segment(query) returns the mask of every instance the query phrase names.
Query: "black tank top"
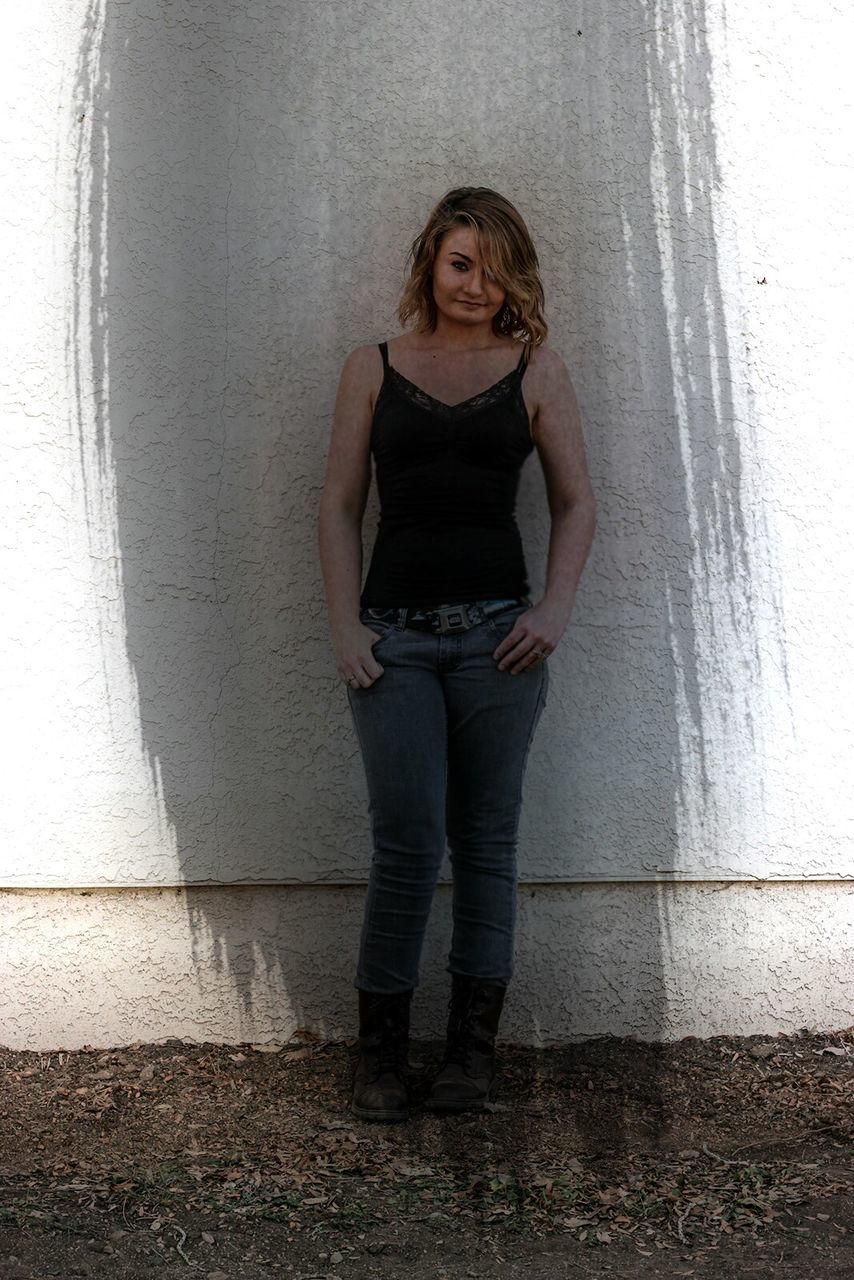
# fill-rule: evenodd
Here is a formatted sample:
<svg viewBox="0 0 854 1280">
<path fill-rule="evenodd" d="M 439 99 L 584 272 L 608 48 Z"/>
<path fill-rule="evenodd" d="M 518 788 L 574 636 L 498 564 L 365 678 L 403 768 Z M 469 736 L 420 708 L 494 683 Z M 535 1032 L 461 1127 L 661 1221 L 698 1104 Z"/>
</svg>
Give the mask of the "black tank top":
<svg viewBox="0 0 854 1280">
<path fill-rule="evenodd" d="M 529 587 L 521 540 L 514 514 L 521 465 L 533 448 L 521 383 L 529 359 L 526 346 L 515 369 L 484 391 L 452 407 L 427 394 L 389 365 L 386 342 L 379 344 L 385 373 L 374 411 L 371 435 L 381 516 L 361 600 L 362 607 L 419 607 L 527 595 Z"/>
</svg>

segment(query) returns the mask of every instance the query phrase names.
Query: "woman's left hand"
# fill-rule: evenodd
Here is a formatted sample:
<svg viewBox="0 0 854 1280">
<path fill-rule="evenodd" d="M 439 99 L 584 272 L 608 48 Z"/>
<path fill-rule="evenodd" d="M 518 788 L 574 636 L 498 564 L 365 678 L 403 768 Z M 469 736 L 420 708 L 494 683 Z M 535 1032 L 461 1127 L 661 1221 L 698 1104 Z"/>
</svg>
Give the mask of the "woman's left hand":
<svg viewBox="0 0 854 1280">
<path fill-rule="evenodd" d="M 557 646 L 567 625 L 566 613 L 542 601 L 518 616 L 512 629 L 492 654 L 500 670 L 509 669 L 511 675 L 517 675 L 536 666 L 547 658 Z"/>
</svg>

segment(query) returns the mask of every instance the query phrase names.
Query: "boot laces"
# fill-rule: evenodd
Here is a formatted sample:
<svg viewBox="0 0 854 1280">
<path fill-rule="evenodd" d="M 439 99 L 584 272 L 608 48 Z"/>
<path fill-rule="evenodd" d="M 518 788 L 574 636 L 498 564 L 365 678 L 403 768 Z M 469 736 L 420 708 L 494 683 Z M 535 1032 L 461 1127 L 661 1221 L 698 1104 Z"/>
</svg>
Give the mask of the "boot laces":
<svg viewBox="0 0 854 1280">
<path fill-rule="evenodd" d="M 405 1056 L 405 1047 L 400 1031 L 393 1026 L 385 1024 L 381 1035 L 377 1057 L 377 1066 L 378 1074 L 389 1070 L 400 1072 L 403 1067 Z"/>
<path fill-rule="evenodd" d="M 474 1064 L 474 1058 L 478 1043 L 475 1026 L 477 991 L 472 988 L 465 992 L 463 998 L 452 996 L 449 1005 L 449 1020 L 447 1034 L 447 1045 L 444 1059 L 445 1064 L 454 1063 L 462 1067 L 465 1072 L 470 1074 Z"/>
<path fill-rule="evenodd" d="M 379 1075 L 389 1070 L 399 1073 L 403 1070 L 407 1053 L 407 1031 L 405 1006 L 398 1003 L 382 1008 L 377 1049 L 375 1051 L 375 1074 Z"/>
</svg>

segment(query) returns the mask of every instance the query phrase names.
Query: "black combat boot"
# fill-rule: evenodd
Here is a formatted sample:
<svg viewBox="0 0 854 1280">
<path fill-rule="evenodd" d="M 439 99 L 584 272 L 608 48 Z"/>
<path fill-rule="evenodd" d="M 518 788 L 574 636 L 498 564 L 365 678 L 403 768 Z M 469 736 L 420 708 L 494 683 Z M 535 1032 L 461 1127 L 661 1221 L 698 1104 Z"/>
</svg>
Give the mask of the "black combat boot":
<svg viewBox="0 0 854 1280">
<path fill-rule="evenodd" d="M 506 991 L 506 986 L 494 982 L 453 974 L 445 1052 L 441 1065 L 424 1105 L 430 1110 L 483 1110 L 488 1101 L 495 1074 L 494 1044 Z"/>
<path fill-rule="evenodd" d="M 408 1064 L 409 1015 L 413 989 L 397 993 L 376 993 L 359 990 L 359 1057 L 355 1072 L 351 1111 L 362 1120 L 403 1121 L 409 1118 L 407 1090 L 404 1077 Z"/>
</svg>

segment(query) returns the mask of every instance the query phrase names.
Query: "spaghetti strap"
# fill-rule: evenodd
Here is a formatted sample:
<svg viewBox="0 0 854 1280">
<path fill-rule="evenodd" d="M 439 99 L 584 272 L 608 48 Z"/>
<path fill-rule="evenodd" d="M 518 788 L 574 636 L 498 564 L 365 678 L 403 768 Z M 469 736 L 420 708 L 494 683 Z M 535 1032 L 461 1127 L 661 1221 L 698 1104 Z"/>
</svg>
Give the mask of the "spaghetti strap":
<svg viewBox="0 0 854 1280">
<path fill-rule="evenodd" d="M 516 367 L 517 372 L 522 371 L 527 367 L 529 356 L 529 346 L 526 341 L 523 345 L 523 349 L 518 363 Z"/>
<path fill-rule="evenodd" d="M 383 360 L 384 371 L 388 371 L 389 367 L 387 346 L 387 342 L 385 341 L 378 344 Z"/>
</svg>

